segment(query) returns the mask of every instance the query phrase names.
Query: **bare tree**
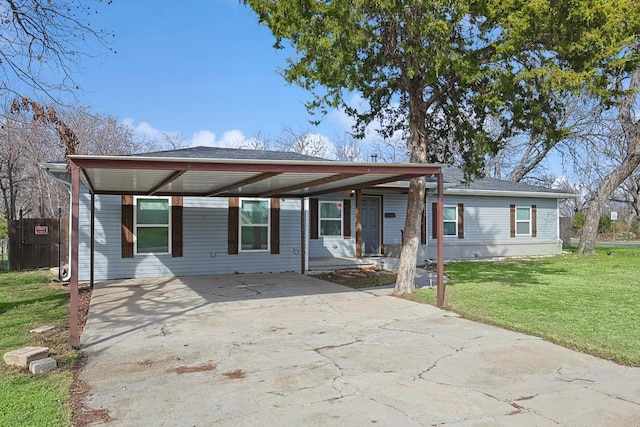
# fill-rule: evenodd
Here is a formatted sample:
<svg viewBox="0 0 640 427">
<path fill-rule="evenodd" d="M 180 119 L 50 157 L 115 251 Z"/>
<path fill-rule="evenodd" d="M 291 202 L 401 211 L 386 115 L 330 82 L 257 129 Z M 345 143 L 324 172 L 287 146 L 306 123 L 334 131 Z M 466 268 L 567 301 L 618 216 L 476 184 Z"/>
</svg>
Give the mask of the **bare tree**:
<svg viewBox="0 0 640 427">
<path fill-rule="evenodd" d="M 78 88 L 72 76 L 79 66 L 82 58 L 91 55 L 91 42 L 96 42 L 102 49 L 106 47 L 106 33 L 91 27 L 89 17 L 96 13 L 95 9 L 82 0 L 0 0 L 0 68 L 2 72 L 0 79 L 0 94 L 6 97 L 23 96 L 45 96 L 55 101 L 60 91 L 73 92 Z M 95 3 L 110 4 L 111 0 L 103 2 L 99 0 Z"/>
<path fill-rule="evenodd" d="M 497 138 L 504 140 L 504 146 L 494 155 L 488 158 L 485 170 L 485 175 L 516 182 L 520 182 L 526 179 L 537 181 L 544 180 L 546 176 L 557 171 L 549 170 L 545 161 L 549 159 L 550 154 L 554 153 L 559 160 L 571 156 L 576 141 L 589 139 L 593 134 L 594 129 L 599 122 L 602 109 L 600 104 L 589 98 L 566 94 L 563 98 L 557 101 L 562 107 L 563 113 L 559 117 L 554 129 L 536 129 L 516 132 L 510 135 L 513 130 L 505 132 L 496 124 L 490 124 L 493 128 Z"/>
<path fill-rule="evenodd" d="M 376 139 L 371 145 L 372 154 L 377 155 L 377 160 L 388 163 L 397 163 L 408 162 L 409 158 L 409 149 L 407 145 L 407 141 L 405 137 L 401 135 L 392 135 L 391 137 L 382 139 Z"/>
<path fill-rule="evenodd" d="M 76 135 L 78 141 L 77 154 L 108 155 L 131 154 L 157 150 L 161 148 L 158 142 L 147 139 L 135 133 L 131 127 L 126 125 L 109 115 L 100 113 L 94 114 L 86 108 L 79 109 L 66 109 L 60 115 Z"/>
<path fill-rule="evenodd" d="M 4 215 L 7 220 L 13 220 L 17 218 L 17 213 L 19 205 L 18 196 L 21 189 L 27 187 L 27 180 L 25 172 L 26 167 L 25 164 L 28 157 L 26 150 L 26 146 L 20 137 L 19 122 L 5 120 L 2 126 L 2 132 L 0 135 L 0 191 L 2 195 L 4 210 Z"/>
<path fill-rule="evenodd" d="M 56 214 L 59 207 L 66 211 L 68 207 L 68 193 L 66 189 L 47 177 L 38 165 L 44 162 L 63 160 L 68 153 L 105 155 L 116 154 L 126 154 L 157 149 L 153 142 L 137 139 L 131 128 L 119 122 L 111 116 L 90 114 L 86 109 L 69 110 L 49 105 L 43 106 L 35 103 L 27 108 L 6 109 L 0 135 L 0 190 L 7 219 L 15 219 L 21 207 L 26 216 L 50 217 Z"/>
<path fill-rule="evenodd" d="M 350 135 L 345 134 L 341 136 L 337 136 L 333 144 L 335 148 L 333 158 L 337 160 L 354 162 L 363 160 L 363 154 L 358 140 Z"/>
<path fill-rule="evenodd" d="M 315 157 L 328 157 L 326 153 L 332 153 L 335 151 L 331 142 L 325 137 L 305 129 L 296 130 L 289 126 L 284 126 L 281 131 L 280 136 L 274 140 L 274 147 L 279 151 L 288 151 Z"/>
<path fill-rule="evenodd" d="M 263 131 L 257 131 L 251 138 L 245 139 L 242 143 L 237 146 L 241 149 L 262 150 L 273 150 L 273 138 L 268 134 Z"/>
<path fill-rule="evenodd" d="M 598 222 L 603 209 L 608 199 L 621 184 L 630 177 L 640 164 L 640 118 L 635 108 L 639 100 L 638 95 L 640 88 L 640 64 L 628 74 L 621 75 L 615 84 L 618 94 L 615 110 L 617 122 L 621 131 L 619 139 L 615 138 L 608 140 L 622 144 L 615 149 L 621 155 L 615 159 L 619 161 L 615 166 L 603 179 L 590 199 L 587 207 L 584 225 L 578 247 L 578 252 L 586 254 L 595 252 L 595 243 L 598 230 Z M 604 148 L 612 148 L 616 147 L 606 144 Z M 615 156 L 609 156 L 613 160 Z"/>
<path fill-rule="evenodd" d="M 640 172 L 637 168 L 632 175 L 628 179 L 624 181 L 620 187 L 610 199 L 614 201 L 623 203 L 630 207 L 634 213 L 635 219 L 640 220 Z"/>
<path fill-rule="evenodd" d="M 176 150 L 184 148 L 186 145 L 187 139 L 182 133 L 178 132 L 161 132 L 161 139 L 162 145 L 169 148 L 169 149 Z"/>
</svg>

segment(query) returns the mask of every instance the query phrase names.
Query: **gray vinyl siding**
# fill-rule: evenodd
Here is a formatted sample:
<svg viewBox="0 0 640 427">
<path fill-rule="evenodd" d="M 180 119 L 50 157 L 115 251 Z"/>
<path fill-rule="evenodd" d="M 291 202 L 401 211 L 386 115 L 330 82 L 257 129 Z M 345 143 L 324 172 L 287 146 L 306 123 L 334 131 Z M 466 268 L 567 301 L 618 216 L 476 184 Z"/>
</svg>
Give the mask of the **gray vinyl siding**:
<svg viewBox="0 0 640 427">
<path fill-rule="evenodd" d="M 136 255 L 132 258 L 121 258 L 121 196 L 96 196 L 95 212 L 95 280 L 141 277 L 157 277 L 244 273 L 267 272 L 300 271 L 301 259 L 300 214 L 300 201 L 296 199 L 285 199 L 281 200 L 280 254 L 274 256 L 269 252 L 256 251 L 246 252 L 241 251 L 236 255 L 227 255 L 228 200 L 224 198 L 207 198 L 185 197 L 183 204 L 183 256 L 174 258 L 170 254 L 156 255 Z M 83 281 L 88 280 L 90 272 L 90 196 L 83 190 L 80 203 L 79 277 Z"/>
<path fill-rule="evenodd" d="M 472 196 L 445 196 L 444 201 L 445 206 L 456 206 L 461 202 L 464 206 L 464 238 L 460 239 L 456 236 L 446 236 L 444 242 L 446 259 L 461 259 L 503 256 L 545 255 L 561 253 L 561 243 L 558 233 L 558 218 L 557 199 L 500 197 Z M 518 207 L 530 207 L 536 204 L 537 218 L 537 236 L 510 236 L 510 207 L 513 203 Z M 422 247 L 419 256 L 435 260 L 437 240 L 433 239 L 432 230 L 432 204 L 436 201 L 434 196 L 427 200 L 427 226 L 428 240 L 427 247 Z"/>
<path fill-rule="evenodd" d="M 399 193 L 386 193 L 383 197 L 384 204 L 382 214 L 384 231 L 383 229 L 383 243 L 385 246 L 390 245 L 400 245 L 402 242 L 402 231 L 405 225 L 407 202 L 407 196 Z M 389 217 L 384 217 L 387 213 Z"/>
<path fill-rule="evenodd" d="M 269 252 L 241 251 L 236 255 L 227 255 L 228 199 L 185 197 L 183 204 L 183 256 L 174 258 L 170 255 L 137 255 L 132 258 L 121 258 L 121 196 L 96 196 L 95 211 L 95 280 L 128 278 L 271 272 L 300 271 L 302 254 L 300 217 L 301 201 L 296 199 L 281 199 L 280 254 L 274 256 Z M 463 259 L 483 257 L 556 254 L 561 252 L 561 242 L 559 238 L 557 199 L 472 196 L 455 196 L 445 195 L 445 206 L 457 206 L 458 202 L 464 204 L 464 239 L 445 237 L 445 259 Z M 376 192 L 366 191 L 364 195 L 381 196 L 382 243 L 387 256 L 398 256 L 406 215 L 406 195 L 395 191 L 382 189 Z M 309 239 L 308 258 L 341 257 L 354 257 L 356 244 L 355 198 L 351 198 L 351 238 L 321 236 L 317 239 Z M 90 259 L 90 196 L 84 188 L 80 200 L 79 277 L 83 282 L 89 279 Z M 524 207 L 537 206 L 537 237 L 525 236 L 510 237 L 510 204 Z M 436 242 L 432 235 L 431 206 L 436 197 L 429 197 L 427 201 L 427 244 L 419 246 L 417 262 L 436 258 Z M 318 201 L 342 201 L 350 195 L 346 192 L 318 197 Z"/>
<path fill-rule="evenodd" d="M 341 202 L 345 199 L 349 198 L 351 199 L 351 239 L 346 239 L 342 236 L 322 236 L 318 232 L 318 239 L 309 239 L 309 258 L 315 258 L 338 257 L 355 257 L 356 236 L 355 217 L 355 212 L 356 208 L 355 197 L 350 198 L 349 192 L 324 195 L 317 197 L 319 203 L 327 201 Z M 310 230 L 307 230 L 307 235 L 310 236 Z M 318 219 L 318 227 L 320 225 Z"/>
</svg>

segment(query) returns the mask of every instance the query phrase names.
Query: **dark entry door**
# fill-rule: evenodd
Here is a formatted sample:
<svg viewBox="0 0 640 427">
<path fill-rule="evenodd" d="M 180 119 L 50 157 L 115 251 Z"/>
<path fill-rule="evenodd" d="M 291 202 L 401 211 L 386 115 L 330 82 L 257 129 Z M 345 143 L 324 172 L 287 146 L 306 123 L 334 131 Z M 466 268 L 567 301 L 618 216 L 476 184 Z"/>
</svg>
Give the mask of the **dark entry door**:
<svg viewBox="0 0 640 427">
<path fill-rule="evenodd" d="M 365 255 L 380 255 L 380 198 L 376 197 L 362 197 L 362 204 L 361 214 L 362 218 L 362 230 L 363 236 L 362 240 L 363 244 L 362 253 Z"/>
</svg>

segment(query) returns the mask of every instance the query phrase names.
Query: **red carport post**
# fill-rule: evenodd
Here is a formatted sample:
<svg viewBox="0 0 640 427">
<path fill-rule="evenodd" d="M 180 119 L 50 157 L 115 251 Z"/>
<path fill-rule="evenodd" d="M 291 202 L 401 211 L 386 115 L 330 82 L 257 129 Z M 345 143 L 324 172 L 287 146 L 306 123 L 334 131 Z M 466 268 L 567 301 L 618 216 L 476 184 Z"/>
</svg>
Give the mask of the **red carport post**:
<svg viewBox="0 0 640 427">
<path fill-rule="evenodd" d="M 444 304 L 444 296 L 445 292 L 444 283 L 444 240 L 442 236 L 444 236 L 444 227 L 443 214 L 444 210 L 443 201 L 443 195 L 444 187 L 442 170 L 441 168 L 437 176 L 437 228 L 436 232 L 438 237 L 437 242 L 437 306 L 442 308 Z"/>
<path fill-rule="evenodd" d="M 91 197 L 90 223 L 90 242 L 90 286 L 93 290 L 94 282 L 94 269 L 95 255 L 94 257 L 95 249 L 95 194 L 92 190 L 90 197 Z"/>
<path fill-rule="evenodd" d="M 70 344 L 73 349 L 79 349 L 79 315 L 78 292 L 78 261 L 79 241 L 78 237 L 79 233 L 79 167 L 69 159 L 68 164 L 71 171 L 71 249 L 70 272 L 71 272 L 70 283 Z"/>
</svg>

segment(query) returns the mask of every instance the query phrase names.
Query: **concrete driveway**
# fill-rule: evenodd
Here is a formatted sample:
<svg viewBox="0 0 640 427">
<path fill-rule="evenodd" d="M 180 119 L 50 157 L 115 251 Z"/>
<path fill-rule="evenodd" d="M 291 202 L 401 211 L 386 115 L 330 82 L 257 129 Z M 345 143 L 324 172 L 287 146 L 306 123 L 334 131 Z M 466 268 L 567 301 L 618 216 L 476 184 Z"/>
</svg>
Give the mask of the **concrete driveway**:
<svg viewBox="0 0 640 427">
<path fill-rule="evenodd" d="M 106 409 L 113 419 L 106 426 L 373 426 L 640 426 L 640 369 L 625 367 L 551 344 L 540 339 L 465 320 L 434 307 L 374 293 L 358 291 L 297 274 L 263 274 L 114 281 L 96 285 L 81 342 L 88 358 L 80 377 L 92 388 L 85 404 L 92 409 Z"/>
</svg>

